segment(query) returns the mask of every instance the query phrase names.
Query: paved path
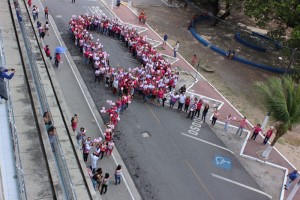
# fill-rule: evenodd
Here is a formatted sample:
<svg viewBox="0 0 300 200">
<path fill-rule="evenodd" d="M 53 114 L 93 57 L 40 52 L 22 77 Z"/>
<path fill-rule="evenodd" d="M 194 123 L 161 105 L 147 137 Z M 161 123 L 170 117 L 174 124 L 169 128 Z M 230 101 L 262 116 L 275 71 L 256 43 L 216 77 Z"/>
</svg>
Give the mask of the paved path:
<svg viewBox="0 0 300 200">
<path fill-rule="evenodd" d="M 206 81 L 204 77 L 199 74 L 200 79 L 188 89 L 188 91 L 204 96 L 208 97 L 224 102 L 220 110 L 221 115 L 226 116 L 229 112 L 238 119 L 242 118 L 242 114 L 237 111 L 212 85 Z M 264 160 L 264 159 L 260 157 L 261 151 L 267 147 L 262 144 L 263 137 L 261 136 L 257 138 L 257 142 L 246 141 L 245 149 L 242 153 L 263 161 L 267 161 L 286 168 L 290 171 L 293 169 L 293 166 L 288 162 L 286 158 L 282 155 L 275 148 L 271 153 L 268 160 Z M 162 40 L 150 26 L 146 25 L 140 25 L 137 18 L 136 14 L 126 6 L 121 6 L 121 7 L 113 9 L 113 13 L 124 22 L 141 26 L 148 28 L 142 35 L 146 35 L 150 38 L 155 40 L 162 41 Z M 195 70 L 184 58 L 179 55 L 178 58 L 180 59 L 172 66 L 178 66 L 179 68 L 192 74 L 194 74 Z M 172 47 L 168 46 L 165 50 L 157 50 L 160 52 L 172 56 L 173 56 Z M 110 0 L 101 0 L 109 7 L 110 7 Z M 286 198 L 290 191 L 286 191 L 282 190 Z M 298 191 L 295 199 L 300 199 L 300 191 Z M 233 126 L 237 126 L 237 123 L 232 123 Z"/>
</svg>

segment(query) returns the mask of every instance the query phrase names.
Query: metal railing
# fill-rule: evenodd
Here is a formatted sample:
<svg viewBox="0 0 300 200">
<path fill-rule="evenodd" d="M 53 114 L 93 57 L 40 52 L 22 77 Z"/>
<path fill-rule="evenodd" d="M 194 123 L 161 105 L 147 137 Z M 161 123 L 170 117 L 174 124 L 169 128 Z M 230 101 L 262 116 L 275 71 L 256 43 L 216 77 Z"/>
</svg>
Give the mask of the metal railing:
<svg viewBox="0 0 300 200">
<path fill-rule="evenodd" d="M 29 65 L 33 75 L 34 83 L 36 87 L 41 108 L 40 113 L 42 116 L 46 112 L 50 111 L 48 103 L 46 97 L 45 91 L 41 83 L 40 73 L 37 71 L 36 58 L 34 52 L 31 47 L 31 43 L 23 21 L 24 19 L 21 12 L 19 7 L 18 0 L 15 0 L 16 12 L 19 19 L 20 16 L 22 20 L 18 20 L 23 37 L 25 45 L 26 51 L 29 61 Z M 57 134 L 54 141 L 51 145 L 51 148 L 53 148 L 53 152 L 56 162 L 57 168 L 66 198 L 71 200 L 72 199 L 77 199 L 68 168 L 66 162 L 63 151 L 61 146 Z M 51 116 L 51 121 L 55 124 Z M 46 126 L 45 127 L 47 130 Z"/>
<path fill-rule="evenodd" d="M 8 114 L 10 126 L 12 140 L 13 142 L 14 156 L 16 167 L 18 188 L 19 190 L 19 198 L 22 200 L 27 200 L 26 189 L 25 185 L 24 178 L 23 170 L 20 157 L 20 153 L 18 139 L 17 130 L 15 124 L 14 112 L 11 99 L 10 92 L 9 82 L 5 80 L 6 84 L 6 88 L 8 96 L 7 104 Z M 2 38 L 1 28 L 0 31 L 0 65 L 5 67 L 6 63 L 4 51 L 4 48 Z"/>
</svg>

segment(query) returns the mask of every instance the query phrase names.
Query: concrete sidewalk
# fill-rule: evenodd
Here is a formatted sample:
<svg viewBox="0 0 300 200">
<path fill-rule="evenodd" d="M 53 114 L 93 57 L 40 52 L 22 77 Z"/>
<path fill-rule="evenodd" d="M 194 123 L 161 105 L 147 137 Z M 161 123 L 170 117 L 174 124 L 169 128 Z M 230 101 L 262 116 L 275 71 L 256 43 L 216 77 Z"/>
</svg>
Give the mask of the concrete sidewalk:
<svg viewBox="0 0 300 200">
<path fill-rule="evenodd" d="M 219 107 L 221 116 L 226 116 L 229 112 L 230 114 L 240 120 L 243 116 L 230 102 L 226 100 L 224 96 L 217 91 L 203 76 L 199 73 L 179 54 L 177 54 L 178 61 L 173 64 L 174 67 L 178 67 L 180 70 L 185 71 L 190 74 L 198 73 L 199 80 L 192 84 L 186 84 L 189 85 L 188 90 L 191 94 L 198 95 L 210 98 L 214 100 L 222 102 L 221 106 Z M 249 133 L 247 136 L 247 132 L 244 131 L 243 138 L 245 138 L 245 142 L 242 148 L 241 153 L 242 156 L 246 155 L 247 158 L 255 160 L 284 170 L 285 171 L 290 171 L 294 169 L 294 167 L 275 147 L 273 150 L 268 159 L 263 159 L 260 155 L 262 151 L 267 147 L 262 144 L 263 138 L 261 134 L 258 138 L 256 142 L 248 141 Z M 148 29 L 140 35 L 145 35 L 149 38 L 162 42 L 162 39 L 148 24 L 144 25 L 140 24 L 137 17 L 138 13 L 126 6 L 128 4 L 124 4 L 118 8 L 114 7 L 112 11 L 121 21 L 146 28 Z M 155 49 L 160 53 L 165 54 L 171 56 L 173 55 L 172 47 L 169 44 L 164 50 L 160 49 Z M 287 198 L 291 190 L 285 191 L 282 187 L 281 198 Z M 107 8 L 111 9 L 111 0 L 101 0 L 107 7 Z M 238 125 L 237 122 L 233 122 L 231 127 L 235 129 Z M 300 199 L 300 192 L 299 190 L 294 199 Z M 183 82 L 191 83 L 191 80 L 186 79 Z M 222 120 L 217 123 L 225 123 Z"/>
<path fill-rule="evenodd" d="M 68 107 L 69 112 L 68 114 L 70 120 L 71 116 L 76 113 L 79 117 L 78 127 L 85 127 L 87 131 L 87 136 L 92 138 L 98 138 L 103 135 L 104 124 L 84 82 L 68 50 L 65 54 L 62 54 L 62 63 L 59 63 L 60 69 L 54 68 L 54 58 L 52 61 L 54 73 L 63 94 L 63 98 Z M 98 161 L 98 167 L 101 167 L 104 173 L 108 172 L 111 177 L 111 183 L 108 188 L 108 192 L 104 195 L 100 196 L 99 191 L 97 194 L 99 199 L 128 199 L 139 200 L 141 198 L 116 148 L 115 148 L 111 157 L 107 158 L 106 157 Z M 66 46 L 63 41 L 52 17 L 50 12 L 48 21 L 50 25 L 49 36 L 46 35 L 43 42 L 44 45 L 48 44 L 53 54 L 54 50 L 57 46 Z M 114 185 L 114 173 L 115 169 L 118 164 L 122 164 L 122 171 L 123 175 L 122 184 L 117 186 Z M 44 7 L 40 1 L 35 0 L 31 3 L 40 9 L 40 15 L 38 20 L 44 25 L 46 21 L 43 14 Z M 73 134 L 73 141 L 76 137 L 76 133 Z M 89 160 L 85 165 L 89 168 Z"/>
</svg>

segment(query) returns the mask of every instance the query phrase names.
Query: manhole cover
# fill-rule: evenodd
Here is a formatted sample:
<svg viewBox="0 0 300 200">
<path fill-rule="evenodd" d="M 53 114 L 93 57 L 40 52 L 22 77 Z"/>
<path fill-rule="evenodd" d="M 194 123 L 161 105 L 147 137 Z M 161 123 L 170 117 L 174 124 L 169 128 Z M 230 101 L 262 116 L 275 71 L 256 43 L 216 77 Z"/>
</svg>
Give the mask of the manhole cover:
<svg viewBox="0 0 300 200">
<path fill-rule="evenodd" d="M 148 138 L 150 137 L 150 134 L 147 132 L 144 132 L 140 134 L 143 136 L 141 137 Z"/>
</svg>

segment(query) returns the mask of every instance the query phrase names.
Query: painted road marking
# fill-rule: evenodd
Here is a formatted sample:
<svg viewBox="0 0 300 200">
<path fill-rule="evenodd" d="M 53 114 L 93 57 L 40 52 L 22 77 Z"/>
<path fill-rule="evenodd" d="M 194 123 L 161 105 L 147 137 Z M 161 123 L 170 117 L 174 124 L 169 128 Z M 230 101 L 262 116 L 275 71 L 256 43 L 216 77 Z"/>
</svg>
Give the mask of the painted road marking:
<svg viewBox="0 0 300 200">
<path fill-rule="evenodd" d="M 189 168 L 190 168 L 194 175 L 200 183 L 201 185 L 207 193 L 211 200 L 215 200 L 214 199 L 212 195 L 204 183 L 200 177 L 196 172 L 189 162 L 186 160 L 186 162 Z"/>
<path fill-rule="evenodd" d="M 191 125 L 189 131 L 188 129 L 188 133 L 196 136 L 198 135 L 201 129 L 202 124 L 202 120 L 199 118 L 197 118 L 195 117 Z"/>
<path fill-rule="evenodd" d="M 201 139 L 190 135 L 185 133 L 180 133 L 183 135 L 199 141 L 215 147 L 225 150 L 233 154 L 235 153 L 230 150 L 226 148 L 215 144 Z"/>
<path fill-rule="evenodd" d="M 214 164 L 218 167 L 228 170 L 230 170 L 232 165 L 231 159 L 230 158 L 218 155 L 216 155 L 214 160 Z"/>
<path fill-rule="evenodd" d="M 251 187 L 238 182 L 234 181 L 230 179 L 228 179 L 224 177 L 211 173 L 212 176 L 219 179 L 226 181 L 231 183 L 245 188 L 253 191 L 264 195 L 271 199 L 272 199 L 272 196 L 262 191 Z"/>
<path fill-rule="evenodd" d="M 148 103 L 147 106 L 150 111 L 153 115 L 158 123 L 160 123 L 160 121 L 156 115 L 150 107 Z"/>
</svg>

